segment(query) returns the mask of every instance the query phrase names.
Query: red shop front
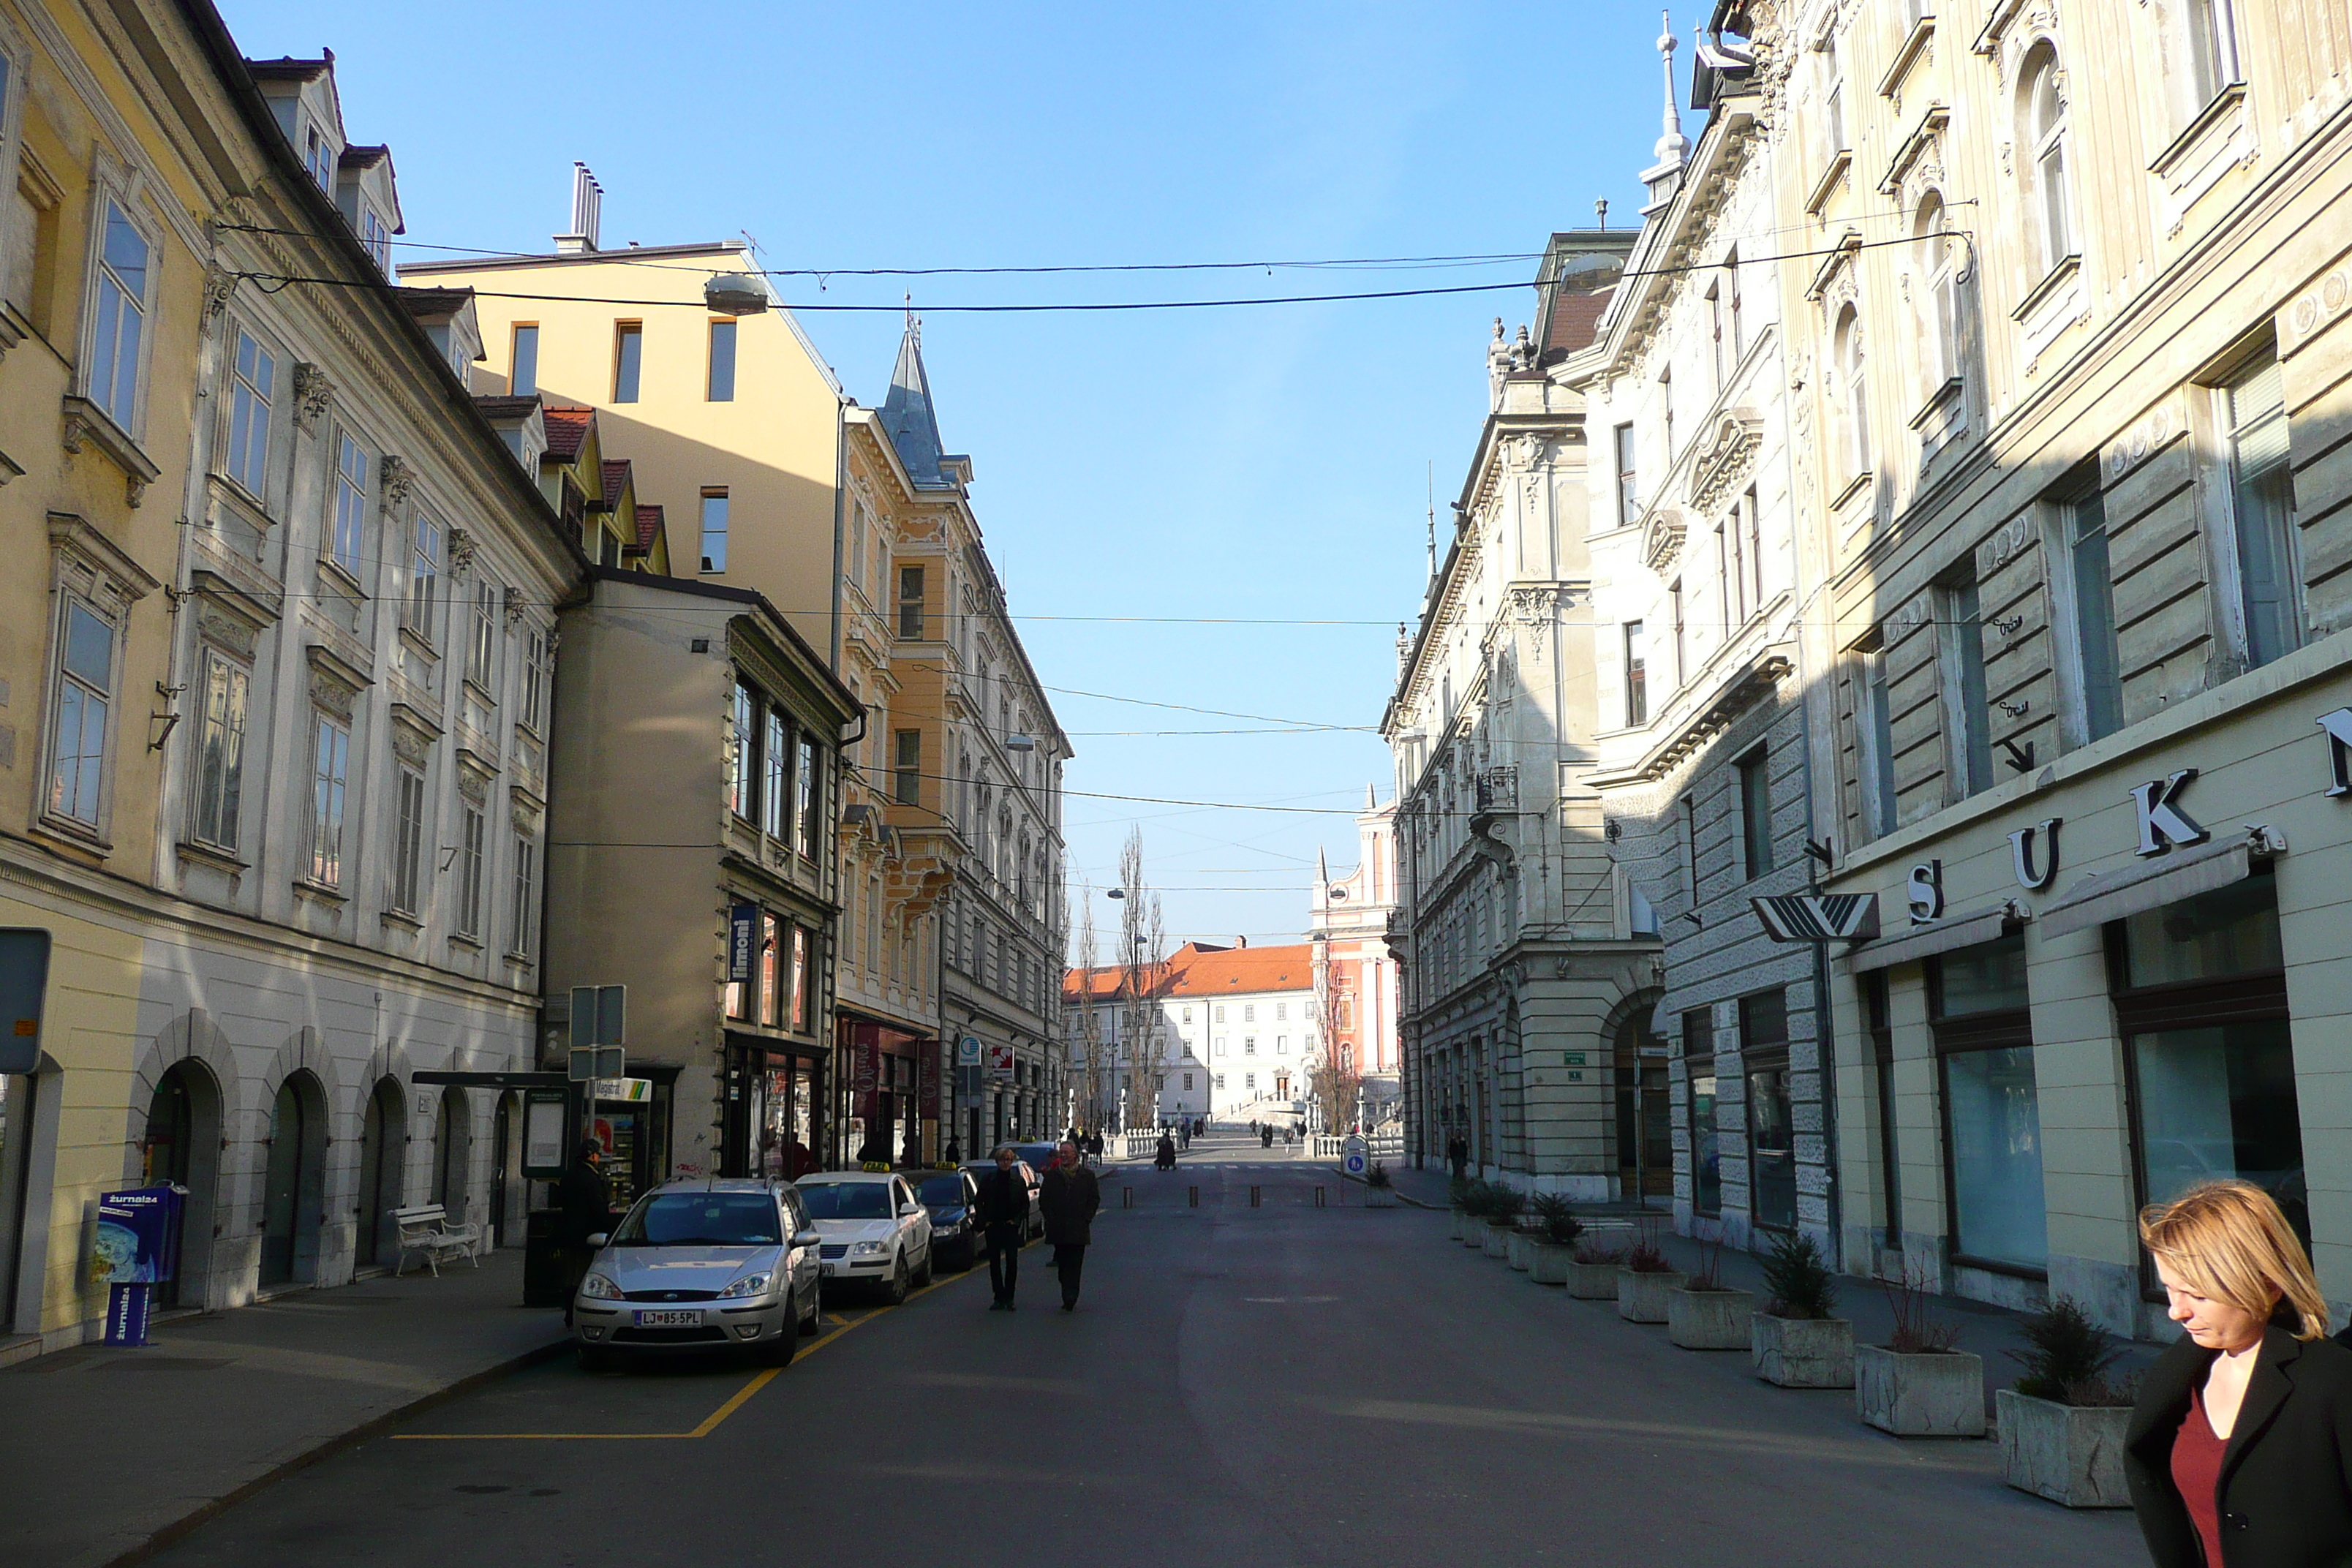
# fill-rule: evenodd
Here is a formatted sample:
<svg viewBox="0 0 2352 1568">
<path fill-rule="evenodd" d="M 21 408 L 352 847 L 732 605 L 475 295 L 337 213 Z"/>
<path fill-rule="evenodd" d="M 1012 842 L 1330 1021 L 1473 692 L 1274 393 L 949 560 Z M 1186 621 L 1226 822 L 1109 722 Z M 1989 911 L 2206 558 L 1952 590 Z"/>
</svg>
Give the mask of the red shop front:
<svg viewBox="0 0 2352 1568">
<path fill-rule="evenodd" d="M 848 1122 L 844 1145 L 857 1163 L 924 1164 L 937 1158 L 939 1103 L 939 1056 L 935 1042 L 875 1021 L 845 1017 L 840 1021 L 840 1054 L 849 1089 Z"/>
</svg>

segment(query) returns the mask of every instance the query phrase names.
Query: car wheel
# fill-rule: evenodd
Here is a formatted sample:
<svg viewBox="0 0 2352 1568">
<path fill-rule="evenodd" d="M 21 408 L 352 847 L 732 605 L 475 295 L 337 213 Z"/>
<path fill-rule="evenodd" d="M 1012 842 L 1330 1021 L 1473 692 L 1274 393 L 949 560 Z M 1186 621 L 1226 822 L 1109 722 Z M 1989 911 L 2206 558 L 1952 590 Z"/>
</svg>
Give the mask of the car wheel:
<svg viewBox="0 0 2352 1568">
<path fill-rule="evenodd" d="M 782 1367 L 790 1364 L 795 1353 L 800 1334 L 800 1321 L 795 1302 L 773 1338 L 759 1344 L 754 1356 L 762 1364 L 773 1367 Z"/>
<path fill-rule="evenodd" d="M 913 1277 L 913 1284 L 919 1287 L 927 1287 L 932 1282 L 934 1276 L 934 1247 L 927 1244 L 922 1263 Z"/>
<path fill-rule="evenodd" d="M 607 1347 L 593 1346 L 583 1342 L 576 1346 L 577 1362 L 581 1372 L 598 1373 L 614 1370 L 616 1363 L 614 1352 Z"/>
<path fill-rule="evenodd" d="M 896 1260 L 890 1279 L 883 1289 L 883 1299 L 887 1305 L 895 1306 L 903 1303 L 908 1297 L 909 1287 L 909 1269 L 902 1252 Z"/>
<path fill-rule="evenodd" d="M 820 1282 L 811 1287 L 806 1314 L 799 1325 L 799 1333 L 813 1337 L 820 1331 L 822 1325 L 822 1287 Z"/>
</svg>

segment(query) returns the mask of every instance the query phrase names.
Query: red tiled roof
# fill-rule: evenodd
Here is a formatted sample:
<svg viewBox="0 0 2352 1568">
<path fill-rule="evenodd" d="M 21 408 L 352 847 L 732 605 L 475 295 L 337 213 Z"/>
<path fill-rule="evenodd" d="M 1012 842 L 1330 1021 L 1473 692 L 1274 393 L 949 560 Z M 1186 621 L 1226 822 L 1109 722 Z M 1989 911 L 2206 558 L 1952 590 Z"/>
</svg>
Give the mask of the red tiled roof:
<svg viewBox="0 0 2352 1568">
<path fill-rule="evenodd" d="M 1156 969 L 1146 972 L 1146 989 L 1158 995 L 1202 997 L 1219 994 L 1313 989 L 1313 950 L 1310 942 L 1265 947 L 1224 948 L 1188 942 Z M 1091 999 L 1108 1000 L 1127 984 L 1126 970 L 1114 966 L 1086 972 L 1072 970 L 1065 976 L 1064 996 L 1076 1001 L 1083 989 Z"/>
<path fill-rule="evenodd" d="M 603 499 L 609 503 L 616 502 L 623 491 L 629 487 L 632 470 L 631 461 L 627 459 L 607 459 L 603 461 L 601 477 Z"/>
<path fill-rule="evenodd" d="M 594 420 L 594 409 L 588 407 L 562 405 L 547 407 L 542 411 L 548 436 L 548 457 L 566 462 L 578 458 L 587 433 Z"/>
<path fill-rule="evenodd" d="M 652 543 L 661 534 L 665 521 L 664 508 L 659 504 L 640 504 L 635 507 L 636 545 L 639 550 L 650 550 Z"/>
<path fill-rule="evenodd" d="M 1591 344 L 1597 334 L 1597 326 L 1612 291 L 1607 289 L 1582 292 L 1562 290 L 1551 302 L 1548 334 L 1540 358 L 1547 363 Z"/>
</svg>

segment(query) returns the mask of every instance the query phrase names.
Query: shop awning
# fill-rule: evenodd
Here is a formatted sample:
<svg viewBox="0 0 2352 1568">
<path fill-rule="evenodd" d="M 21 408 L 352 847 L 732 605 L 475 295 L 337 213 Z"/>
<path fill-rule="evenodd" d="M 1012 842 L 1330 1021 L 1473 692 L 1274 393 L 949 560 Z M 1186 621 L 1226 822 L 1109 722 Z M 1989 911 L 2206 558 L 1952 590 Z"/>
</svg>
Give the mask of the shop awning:
<svg viewBox="0 0 2352 1568">
<path fill-rule="evenodd" d="M 1991 941 L 2022 916 L 2014 903 L 2006 902 L 1975 914 L 1945 918 L 1855 948 L 1847 956 L 1848 964 L 1857 973 L 1874 971 Z"/>
<path fill-rule="evenodd" d="M 2272 858 L 2285 851 L 2284 840 L 2265 827 L 2255 826 L 2238 837 L 2173 850 L 2152 861 L 2082 878 L 2041 911 L 2037 919 L 2044 936 L 2062 935 L 2092 928 L 2231 885 L 2250 876 L 2254 859 Z"/>
</svg>

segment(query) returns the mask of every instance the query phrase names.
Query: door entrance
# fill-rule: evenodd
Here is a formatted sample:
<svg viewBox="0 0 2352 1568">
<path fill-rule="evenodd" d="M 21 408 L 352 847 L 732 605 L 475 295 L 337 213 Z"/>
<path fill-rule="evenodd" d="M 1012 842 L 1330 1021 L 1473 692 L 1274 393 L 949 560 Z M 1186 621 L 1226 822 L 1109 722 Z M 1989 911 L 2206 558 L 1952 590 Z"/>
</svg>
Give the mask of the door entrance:
<svg viewBox="0 0 2352 1568">
<path fill-rule="evenodd" d="M 298 1071 L 283 1082 L 274 1100 L 265 1184 L 264 1224 L 258 1283 L 265 1287 L 315 1281 L 322 1213 L 325 1108 L 323 1094 L 311 1074 Z"/>
<path fill-rule="evenodd" d="M 1629 1197 L 1671 1196 L 1673 1190 L 1672 1117 L 1664 1041 L 1648 1030 L 1642 1012 L 1619 1030 L 1615 1051 L 1618 1163 L 1621 1192 Z"/>
<path fill-rule="evenodd" d="M 490 1178 L 490 1229 L 493 1247 L 507 1246 L 509 1177 L 508 1165 L 513 1151 L 513 1095 L 508 1094 L 500 1097 L 495 1108 L 493 1132 L 493 1158 Z"/>
<path fill-rule="evenodd" d="M 360 1192 L 356 1213 L 358 1264 L 366 1267 L 392 1267 L 396 1260 L 397 1226 L 391 1215 L 402 1204 L 407 1140 L 403 1090 L 395 1079 L 386 1078 L 379 1081 L 368 1100 L 363 1121 Z"/>
<path fill-rule="evenodd" d="M 158 1285 L 154 1302 L 159 1309 L 204 1303 L 204 1280 L 209 1270 L 213 1191 L 216 1174 L 219 1134 L 217 1097 L 208 1073 L 190 1063 L 182 1061 L 164 1074 L 152 1095 L 142 1150 L 142 1184 L 176 1184 L 189 1192 L 179 1214 L 179 1266 L 174 1279 Z"/>
</svg>

